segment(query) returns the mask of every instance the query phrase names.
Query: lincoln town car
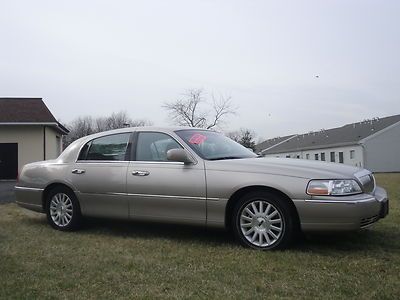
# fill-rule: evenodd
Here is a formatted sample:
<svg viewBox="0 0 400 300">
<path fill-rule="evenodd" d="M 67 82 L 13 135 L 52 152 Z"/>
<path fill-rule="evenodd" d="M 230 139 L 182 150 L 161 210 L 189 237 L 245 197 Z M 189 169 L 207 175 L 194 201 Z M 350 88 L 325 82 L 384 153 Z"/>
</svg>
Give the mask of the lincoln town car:
<svg viewBox="0 0 400 300">
<path fill-rule="evenodd" d="M 113 130 L 84 137 L 72 143 L 57 159 L 26 164 L 21 171 L 15 189 L 18 204 L 25 208 L 46 214 L 48 222 L 53 228 L 63 231 L 77 230 L 85 216 L 120 219 L 180 223 L 227 229 L 231 230 L 242 245 L 256 249 L 267 250 L 287 247 L 299 233 L 315 231 L 352 231 L 367 228 L 388 214 L 388 198 L 385 190 L 376 185 L 373 174 L 369 170 L 341 164 L 297 159 L 261 157 L 220 133 L 206 129 L 181 127 L 173 128 L 140 127 Z M 141 226 L 142 222 L 132 222 L 132 226 Z"/>
</svg>

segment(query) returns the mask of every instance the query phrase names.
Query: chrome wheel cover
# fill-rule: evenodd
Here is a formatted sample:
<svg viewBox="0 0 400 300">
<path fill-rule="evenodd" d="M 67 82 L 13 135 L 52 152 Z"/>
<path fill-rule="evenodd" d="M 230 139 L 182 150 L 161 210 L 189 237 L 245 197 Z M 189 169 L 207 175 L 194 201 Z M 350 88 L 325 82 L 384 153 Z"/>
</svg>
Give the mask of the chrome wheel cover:
<svg viewBox="0 0 400 300">
<path fill-rule="evenodd" d="M 64 227 L 68 225 L 71 222 L 73 214 L 73 207 L 71 199 L 66 194 L 62 193 L 58 193 L 51 198 L 50 207 L 50 215 L 52 220 L 57 226 Z"/>
<path fill-rule="evenodd" d="M 240 214 L 240 224 L 241 232 L 248 242 L 257 247 L 267 247 L 271 246 L 279 240 L 282 234 L 284 227 L 284 223 L 282 215 L 276 207 L 270 203 L 264 200 L 256 200 L 247 204 L 242 210 Z"/>
</svg>

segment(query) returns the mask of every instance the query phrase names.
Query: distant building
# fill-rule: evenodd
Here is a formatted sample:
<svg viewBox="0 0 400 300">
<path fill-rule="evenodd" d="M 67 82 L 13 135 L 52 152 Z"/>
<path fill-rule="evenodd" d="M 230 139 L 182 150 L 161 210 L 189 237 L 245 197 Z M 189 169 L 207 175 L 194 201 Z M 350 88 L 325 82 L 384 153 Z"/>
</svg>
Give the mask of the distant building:
<svg viewBox="0 0 400 300">
<path fill-rule="evenodd" d="M 298 134 L 266 140 L 256 146 L 256 151 L 266 157 L 280 157 L 306 159 L 340 163 L 366 168 L 375 172 L 400 172 L 400 114 L 383 118 L 376 118 L 355 123 L 345 125 L 341 127 L 302 134 Z"/>
<path fill-rule="evenodd" d="M 0 179 L 16 179 L 19 172 L 24 164 L 37 161 L 57 158 L 62 150 L 62 137 L 70 132 L 65 127 L 58 122 L 49 110 L 41 98 L 0 98 Z"/>
</svg>

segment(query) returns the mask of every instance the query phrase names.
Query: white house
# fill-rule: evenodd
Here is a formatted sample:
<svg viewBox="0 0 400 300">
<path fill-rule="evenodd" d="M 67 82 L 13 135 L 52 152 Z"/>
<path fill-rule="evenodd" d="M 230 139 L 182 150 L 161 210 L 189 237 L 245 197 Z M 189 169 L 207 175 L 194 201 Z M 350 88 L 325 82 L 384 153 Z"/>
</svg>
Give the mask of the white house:
<svg viewBox="0 0 400 300">
<path fill-rule="evenodd" d="M 41 98 L 0 98 L 0 179 L 16 179 L 23 165 L 31 162 L 57 158 L 62 150 L 62 136 L 68 134 L 68 130 L 58 122 L 49 110 Z"/>
<path fill-rule="evenodd" d="M 383 118 L 376 118 L 356 123 L 348 124 L 341 127 L 302 134 L 297 134 L 268 140 L 261 143 L 256 146 L 257 152 L 267 157 L 281 157 L 305 159 L 326 161 L 340 163 L 366 168 L 375 172 L 400 172 L 400 114 Z"/>
</svg>

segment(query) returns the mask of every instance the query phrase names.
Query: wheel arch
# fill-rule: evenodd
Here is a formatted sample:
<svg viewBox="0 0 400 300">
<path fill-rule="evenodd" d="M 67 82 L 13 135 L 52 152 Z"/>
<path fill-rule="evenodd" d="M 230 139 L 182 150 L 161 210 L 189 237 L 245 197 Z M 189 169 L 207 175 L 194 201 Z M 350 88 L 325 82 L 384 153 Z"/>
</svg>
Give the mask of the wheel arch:
<svg viewBox="0 0 400 300">
<path fill-rule="evenodd" d="M 48 184 L 43 191 L 42 196 L 42 207 L 44 211 L 46 208 L 46 204 L 47 198 L 51 190 L 52 190 L 57 187 L 61 187 L 66 188 L 72 192 L 75 196 L 77 198 L 76 194 L 73 188 L 67 184 L 62 182 L 53 182 L 49 184 Z M 79 200 L 78 201 L 79 203 Z"/>
<path fill-rule="evenodd" d="M 230 229 L 232 225 L 232 215 L 235 204 L 242 196 L 248 193 L 256 191 L 266 191 L 271 192 L 277 195 L 283 199 L 287 201 L 291 209 L 291 213 L 297 230 L 300 230 L 300 221 L 298 212 L 294 203 L 290 197 L 285 193 L 275 188 L 269 186 L 259 185 L 253 185 L 249 186 L 243 187 L 234 192 L 229 199 L 225 211 L 225 224 L 226 228 Z"/>
</svg>

